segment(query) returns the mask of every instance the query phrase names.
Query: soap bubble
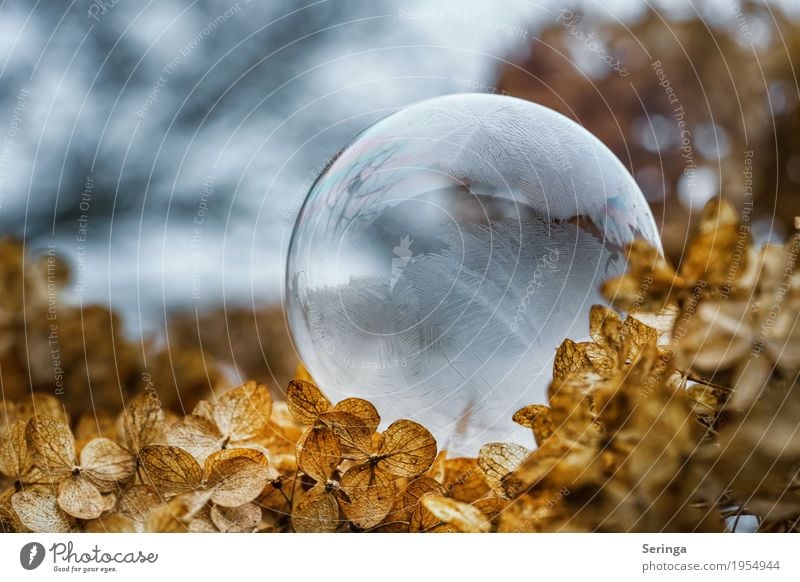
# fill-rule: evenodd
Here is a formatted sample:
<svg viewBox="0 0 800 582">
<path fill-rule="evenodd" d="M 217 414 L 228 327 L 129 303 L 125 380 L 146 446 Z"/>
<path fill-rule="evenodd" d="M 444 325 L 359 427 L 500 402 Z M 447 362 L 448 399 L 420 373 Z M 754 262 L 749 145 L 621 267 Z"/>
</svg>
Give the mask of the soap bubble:
<svg viewBox="0 0 800 582">
<path fill-rule="evenodd" d="M 511 422 L 511 415 L 523 405 L 545 402 L 555 348 L 567 337 L 579 339 L 588 335 L 588 309 L 601 300 L 596 290 L 601 282 L 625 270 L 624 244 L 639 236 L 660 248 L 655 224 L 644 197 L 623 165 L 601 142 L 576 123 L 544 107 L 504 95 L 464 94 L 430 99 L 401 110 L 366 129 L 327 167 L 310 191 L 297 220 L 288 252 L 286 300 L 289 322 L 299 355 L 316 381 L 333 400 L 357 395 L 373 402 L 387 421 L 406 417 L 426 425 L 450 453 L 474 455 L 483 443 L 510 440 L 533 447 L 531 433 Z"/>
</svg>

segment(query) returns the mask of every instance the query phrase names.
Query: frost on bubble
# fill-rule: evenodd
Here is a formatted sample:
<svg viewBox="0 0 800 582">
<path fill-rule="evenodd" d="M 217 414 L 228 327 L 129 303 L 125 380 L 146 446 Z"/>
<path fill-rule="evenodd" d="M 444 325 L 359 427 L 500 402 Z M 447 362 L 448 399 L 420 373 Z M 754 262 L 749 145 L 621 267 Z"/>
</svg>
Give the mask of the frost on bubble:
<svg viewBox="0 0 800 582">
<path fill-rule="evenodd" d="M 391 416 L 404 416 L 423 422 L 453 452 L 474 455 L 482 443 L 508 439 L 531 445 L 529 433 L 504 421 L 519 407 L 544 400 L 554 350 L 565 336 L 585 337 L 588 309 L 599 300 L 598 285 L 624 270 L 623 246 L 637 235 L 658 244 L 652 219 L 643 197 L 625 169 L 601 143 L 576 124 L 547 109 L 511 98 L 482 95 L 458 95 L 426 101 L 389 117 L 363 132 L 326 170 L 311 190 L 295 229 L 289 253 L 287 298 L 290 322 L 300 355 L 319 384 L 331 394 L 368 398 Z"/>
</svg>

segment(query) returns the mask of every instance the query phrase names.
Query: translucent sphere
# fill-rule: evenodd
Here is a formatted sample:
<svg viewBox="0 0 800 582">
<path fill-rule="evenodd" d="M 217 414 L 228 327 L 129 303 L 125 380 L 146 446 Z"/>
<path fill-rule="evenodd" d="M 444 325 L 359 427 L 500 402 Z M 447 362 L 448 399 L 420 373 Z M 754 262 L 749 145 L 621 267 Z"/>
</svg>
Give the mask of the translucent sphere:
<svg viewBox="0 0 800 582">
<path fill-rule="evenodd" d="M 356 395 L 372 401 L 387 421 L 405 417 L 426 425 L 451 454 L 474 455 L 485 442 L 510 441 L 533 447 L 531 432 L 512 423 L 511 414 L 524 405 L 545 401 L 555 349 L 567 336 L 577 340 L 588 335 L 588 309 L 601 300 L 597 291 L 600 282 L 625 271 L 624 244 L 639 236 L 659 246 L 655 223 L 643 195 L 623 165 L 599 140 L 573 121 L 547 108 L 515 98 L 482 94 L 462 94 L 425 100 L 389 116 L 363 131 L 327 168 L 313 186 L 299 214 L 288 252 L 286 298 L 289 322 L 297 350 L 312 375 L 333 400 Z"/>
</svg>

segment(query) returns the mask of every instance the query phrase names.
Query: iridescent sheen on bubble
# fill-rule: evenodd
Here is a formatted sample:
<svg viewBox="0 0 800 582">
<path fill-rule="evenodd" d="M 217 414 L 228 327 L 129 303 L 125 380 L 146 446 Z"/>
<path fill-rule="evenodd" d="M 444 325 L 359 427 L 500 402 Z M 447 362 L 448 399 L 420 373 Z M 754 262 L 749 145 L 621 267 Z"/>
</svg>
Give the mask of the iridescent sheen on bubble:
<svg viewBox="0 0 800 582">
<path fill-rule="evenodd" d="M 532 447 L 531 432 L 513 424 L 510 417 L 520 406 L 544 401 L 554 351 L 565 337 L 585 337 L 590 306 L 601 301 L 596 289 L 600 282 L 624 271 L 623 245 L 637 236 L 659 246 L 656 228 L 646 201 L 627 170 L 603 144 L 576 123 L 547 108 L 506 96 L 466 94 L 431 99 L 408 107 L 380 121 L 361 133 L 324 171 L 310 191 L 296 223 L 288 254 L 286 300 L 290 325 L 299 354 L 314 378 L 333 400 L 355 395 L 372 400 L 387 421 L 406 417 L 425 424 L 452 454 L 475 454 L 483 443 L 512 440 Z"/>
</svg>

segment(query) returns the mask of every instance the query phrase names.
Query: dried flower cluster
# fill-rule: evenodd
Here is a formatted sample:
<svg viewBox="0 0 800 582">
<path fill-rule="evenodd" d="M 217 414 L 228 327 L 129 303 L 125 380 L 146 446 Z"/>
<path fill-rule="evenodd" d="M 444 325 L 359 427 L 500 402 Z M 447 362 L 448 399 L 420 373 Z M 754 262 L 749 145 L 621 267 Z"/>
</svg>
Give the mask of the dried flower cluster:
<svg viewBox="0 0 800 582">
<path fill-rule="evenodd" d="M 680 269 L 673 269 L 657 251 L 638 241 L 629 246 L 629 272 L 603 285 L 609 302 L 628 312 L 624 318 L 612 309 L 595 305 L 590 315 L 590 342 L 564 341 L 556 353 L 547 404 L 534 404 L 517 411 L 512 420 L 532 430 L 537 446 L 532 450 L 514 443 L 489 443 L 473 458 L 450 458 L 426 428 L 408 419 L 384 424 L 372 403 L 351 397 L 333 405 L 301 367 L 281 400 L 275 401 L 266 386 L 251 382 L 199 403 L 182 418 L 167 411 L 152 390 L 130 400 L 116 417 L 97 410 L 73 420 L 56 397 L 36 392 L 28 399 L 4 399 L 0 429 L 0 526 L 4 531 L 217 532 L 335 532 L 731 531 L 742 514 L 756 517 L 761 531 L 800 531 L 800 394 L 797 387 L 800 350 L 796 321 L 800 308 L 799 237 L 784 245 L 755 249 L 731 206 L 716 200 L 708 205 Z"/>
</svg>

